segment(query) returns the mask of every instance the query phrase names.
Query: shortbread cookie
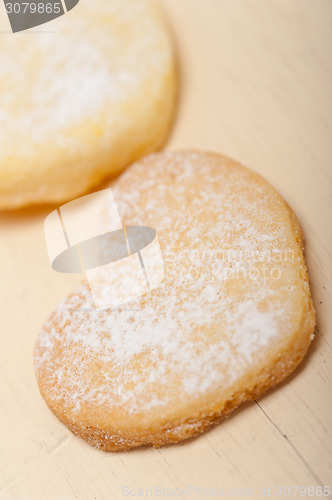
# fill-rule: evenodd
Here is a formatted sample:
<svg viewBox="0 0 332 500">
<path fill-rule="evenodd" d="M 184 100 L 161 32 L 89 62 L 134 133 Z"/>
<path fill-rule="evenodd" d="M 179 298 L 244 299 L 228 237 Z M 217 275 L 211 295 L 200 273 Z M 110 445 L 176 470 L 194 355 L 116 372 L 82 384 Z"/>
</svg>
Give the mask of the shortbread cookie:
<svg viewBox="0 0 332 500">
<path fill-rule="evenodd" d="M 286 378 L 303 359 L 313 336 L 315 319 L 304 258 L 301 232 L 295 215 L 271 185 L 260 176 L 235 162 L 217 154 L 196 152 L 168 152 L 149 156 L 134 165 L 119 178 L 113 190 L 123 225 L 146 226 L 156 228 L 163 256 L 165 276 L 161 285 L 142 297 L 105 311 L 94 311 L 88 285 L 84 284 L 60 304 L 44 325 L 35 347 L 35 369 L 41 393 L 51 410 L 76 434 L 95 446 L 107 450 L 124 450 L 142 445 L 158 446 L 179 441 L 202 432 L 243 402 L 254 399 Z"/>
<path fill-rule="evenodd" d="M 53 21 L 28 32 L 1 36 L 0 60 L 0 208 L 11 208 L 31 204 L 60 202 L 77 197 L 107 176 L 118 174 L 127 165 L 138 158 L 159 148 L 164 141 L 171 124 L 175 99 L 175 74 L 173 49 L 167 29 L 156 8 L 154 0 L 100 0 L 96 2 L 81 0 L 73 10 Z M 0 25 L 10 27 L 4 8 L 0 9 Z"/>
</svg>

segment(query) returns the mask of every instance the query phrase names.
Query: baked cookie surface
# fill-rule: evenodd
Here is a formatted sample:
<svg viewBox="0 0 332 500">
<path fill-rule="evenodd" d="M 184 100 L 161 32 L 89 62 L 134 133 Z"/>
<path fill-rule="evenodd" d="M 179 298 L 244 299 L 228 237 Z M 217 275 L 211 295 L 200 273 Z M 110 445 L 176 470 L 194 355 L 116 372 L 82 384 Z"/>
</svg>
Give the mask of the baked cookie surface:
<svg viewBox="0 0 332 500">
<path fill-rule="evenodd" d="M 76 434 L 95 446 L 107 450 L 124 450 L 141 445 L 160 445 L 177 442 L 202 432 L 244 401 L 252 400 L 287 377 L 303 359 L 313 336 L 315 319 L 304 258 L 301 232 L 294 214 L 276 191 L 263 178 L 228 158 L 216 154 L 187 151 L 153 154 L 136 163 L 120 177 L 112 189 L 124 225 L 143 225 L 157 229 L 164 262 L 165 277 L 161 285 L 142 297 L 105 311 L 95 311 L 86 282 L 60 304 L 44 325 L 35 345 L 35 370 L 41 393 L 51 410 Z"/>
<path fill-rule="evenodd" d="M 2 35 L 0 51 L 0 208 L 4 209 L 33 204 L 61 202 L 79 196 L 107 176 L 118 174 L 126 166 L 138 158 L 159 148 L 165 139 L 171 124 L 175 101 L 175 67 L 173 49 L 168 32 L 153 0 L 101 0 L 97 3 L 81 0 L 73 10 L 45 25 L 26 32 Z M 2 26 L 7 26 L 6 12 L 1 8 L 0 21 Z"/>
</svg>

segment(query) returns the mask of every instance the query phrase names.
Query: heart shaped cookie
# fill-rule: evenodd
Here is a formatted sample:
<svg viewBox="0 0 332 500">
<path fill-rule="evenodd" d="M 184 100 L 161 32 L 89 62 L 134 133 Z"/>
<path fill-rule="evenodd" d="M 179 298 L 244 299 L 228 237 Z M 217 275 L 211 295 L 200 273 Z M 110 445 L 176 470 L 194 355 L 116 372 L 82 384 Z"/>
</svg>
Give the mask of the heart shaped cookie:
<svg viewBox="0 0 332 500">
<path fill-rule="evenodd" d="M 60 304 L 44 325 L 35 345 L 35 369 L 40 390 L 51 411 L 75 433 L 93 445 L 106 450 L 123 450 L 142 445 L 158 446 L 179 441 L 202 432 L 244 401 L 252 400 L 287 377 L 303 359 L 313 336 L 315 319 L 304 258 L 301 232 L 295 215 L 272 186 L 260 176 L 235 162 L 217 154 L 188 151 L 150 155 L 134 165 L 121 176 L 113 188 L 114 197 L 124 226 L 149 226 L 157 231 L 164 264 L 164 279 L 160 285 L 141 297 L 104 311 L 94 309 L 88 285 L 84 284 Z"/>
<path fill-rule="evenodd" d="M 174 52 L 168 29 L 154 2 L 147 0 L 101 0 L 97 2 L 81 1 L 69 12 L 62 16 L 64 2 L 6 2 L 14 31 L 27 28 L 34 23 L 44 22 L 45 8 L 50 11 L 45 16 L 53 20 L 29 37 L 19 33 L 2 36 L 0 47 L 0 128 L 1 132 L 0 163 L 0 209 L 16 208 L 32 204 L 61 203 L 80 196 L 109 176 L 115 176 L 135 160 L 158 149 L 164 143 L 173 119 L 176 97 L 176 74 Z M 0 10 L 0 29 L 7 28 L 6 12 L 3 5 Z M 65 4 L 68 10 L 75 0 L 67 0 Z"/>
</svg>

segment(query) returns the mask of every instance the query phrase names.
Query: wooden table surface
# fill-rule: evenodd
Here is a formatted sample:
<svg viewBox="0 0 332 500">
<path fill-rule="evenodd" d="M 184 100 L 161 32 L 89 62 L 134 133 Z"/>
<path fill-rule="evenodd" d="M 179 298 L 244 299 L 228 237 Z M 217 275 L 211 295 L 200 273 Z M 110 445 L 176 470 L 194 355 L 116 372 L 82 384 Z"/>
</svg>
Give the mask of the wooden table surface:
<svg viewBox="0 0 332 500">
<path fill-rule="evenodd" d="M 330 486 L 332 477 L 331 442 L 332 415 L 331 396 L 331 322 L 332 214 L 331 205 L 332 161 L 332 0 L 154 0 L 160 3 L 172 29 L 178 53 L 181 82 L 178 117 L 166 148 L 174 149 L 190 147 L 219 151 L 245 164 L 268 179 L 297 213 L 305 236 L 306 256 L 318 323 L 316 335 L 306 360 L 286 382 L 255 402 L 243 406 L 216 428 L 186 443 L 158 449 L 149 448 L 110 454 L 95 449 L 73 435 L 48 410 L 39 393 L 34 376 L 32 354 L 34 341 L 43 322 L 58 302 L 80 282 L 81 277 L 60 275 L 50 269 L 44 241 L 43 220 L 50 210 L 45 208 L 2 214 L 0 218 L 1 325 L 0 362 L 0 498 L 26 500 L 102 500 L 130 498 L 144 494 L 144 498 L 182 496 L 188 498 L 234 498 L 251 496 L 262 497 L 260 488 L 270 488 L 270 498 L 278 498 L 279 486 L 283 487 L 282 494 L 287 497 L 287 486 Z M 319 489 L 297 490 L 296 498 L 319 498 Z"/>
</svg>

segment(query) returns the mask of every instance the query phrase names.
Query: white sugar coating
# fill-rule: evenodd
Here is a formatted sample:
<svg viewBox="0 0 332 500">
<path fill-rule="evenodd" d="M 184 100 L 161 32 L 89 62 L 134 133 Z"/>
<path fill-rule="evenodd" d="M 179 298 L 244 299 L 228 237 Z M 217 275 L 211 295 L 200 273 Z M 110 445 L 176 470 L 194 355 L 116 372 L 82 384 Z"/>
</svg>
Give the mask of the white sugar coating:
<svg viewBox="0 0 332 500">
<path fill-rule="evenodd" d="M 130 413 L 143 412 L 156 407 L 165 407 L 173 401 L 189 400 L 205 393 L 229 387 L 267 353 L 266 349 L 281 342 L 292 333 L 294 315 L 292 308 L 298 289 L 298 267 L 294 264 L 301 261 L 301 249 L 297 254 L 294 230 L 286 216 L 287 208 L 273 188 L 245 169 L 231 165 L 225 160 L 196 153 L 164 153 L 160 155 L 152 155 L 123 174 L 113 190 L 123 225 L 145 225 L 156 229 L 164 259 L 165 277 L 161 285 L 143 297 L 106 311 L 95 311 L 88 288 L 85 283 L 71 296 L 60 304 L 55 313 L 45 324 L 38 340 L 35 360 L 37 376 L 49 379 L 50 398 L 78 411 L 85 403 L 125 408 Z M 103 216 L 103 223 L 107 222 L 107 210 Z M 93 376 L 98 368 L 98 377 Z M 273 278 L 272 271 L 279 276 Z"/>
<path fill-rule="evenodd" d="M 161 43 L 164 35 L 156 19 L 151 16 L 151 7 L 146 0 L 100 0 L 97 5 L 85 0 L 80 0 L 80 4 L 71 12 L 44 26 L 35 28 L 40 33 L 4 35 L 1 42 L 0 89 L 0 144 L 14 141 L 16 150 L 23 152 L 27 133 L 31 141 L 38 143 L 50 138 L 56 142 L 58 133 L 66 127 L 72 127 L 86 119 L 95 120 L 103 109 L 109 109 L 105 123 L 96 124 L 109 131 L 104 140 L 111 140 L 111 127 L 122 127 L 115 119 L 131 98 L 144 97 L 143 87 L 153 74 L 157 86 L 170 58 L 170 49 Z M 72 147 L 79 149 L 80 134 L 77 140 L 71 135 L 68 140 Z M 60 146 L 65 147 L 63 134 Z M 136 28 L 134 19 L 140 20 Z M 154 93 L 155 89 L 151 88 L 149 92 Z"/>
</svg>

